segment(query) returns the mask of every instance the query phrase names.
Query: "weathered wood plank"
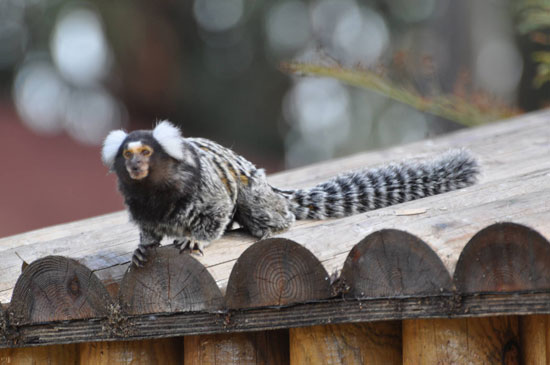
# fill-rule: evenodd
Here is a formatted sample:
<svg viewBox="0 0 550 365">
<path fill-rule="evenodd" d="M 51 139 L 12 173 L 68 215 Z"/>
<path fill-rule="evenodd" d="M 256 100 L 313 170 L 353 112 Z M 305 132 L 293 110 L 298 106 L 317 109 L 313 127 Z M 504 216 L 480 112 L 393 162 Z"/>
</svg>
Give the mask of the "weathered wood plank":
<svg viewBox="0 0 550 365">
<path fill-rule="evenodd" d="M 462 318 L 486 316 L 550 314 L 550 292 L 538 293 L 508 293 L 480 294 L 460 296 L 454 295 L 445 295 L 426 297 L 384 298 L 356 300 L 351 299 L 322 301 L 317 303 L 296 304 L 288 307 L 267 307 L 255 309 L 224 311 L 215 313 L 195 312 L 185 312 L 133 316 L 122 319 L 127 329 L 121 337 L 114 336 L 113 331 L 109 331 L 104 320 L 83 320 L 63 321 L 21 326 L 13 329 L 9 341 L 4 337 L 0 337 L 0 348 L 100 341 L 148 339 L 189 335 L 268 330 L 310 326 L 325 324 L 351 323 L 426 318 Z"/>
<path fill-rule="evenodd" d="M 226 294 L 226 304 L 228 308 L 244 308 L 264 306 L 277 306 L 286 305 L 297 302 L 304 302 L 322 299 L 327 299 L 331 297 L 330 279 L 326 271 L 314 255 L 302 246 L 290 240 L 276 238 L 268 239 L 256 243 L 246 250 L 238 259 L 231 273 Z"/>
<path fill-rule="evenodd" d="M 480 158 L 483 168 L 483 175 L 479 184 L 467 189 L 379 210 L 344 219 L 316 222 L 306 221 L 297 223 L 294 228 L 280 236 L 303 244 L 320 259 L 329 273 L 340 270 L 348 252 L 358 241 L 374 231 L 386 228 L 406 230 L 427 242 L 443 261 L 449 272 L 453 275 L 458 255 L 468 240 L 479 230 L 498 221 L 506 220 L 524 224 L 536 229 L 546 237 L 550 237 L 550 227 L 547 223 L 550 216 L 550 206 L 539 196 L 548 196 L 550 188 L 547 183 L 550 166 L 547 147 L 550 143 L 550 113 L 546 111 L 520 117 L 511 121 L 458 132 L 444 137 L 380 151 L 359 154 L 345 159 L 340 159 L 274 175 L 269 179 L 274 185 L 284 187 L 301 187 L 311 185 L 342 171 L 413 157 L 425 158 L 433 156 L 450 147 L 468 147 Z M 110 288 L 120 282 L 138 239 L 137 229 L 128 222 L 126 212 L 108 215 L 0 239 L 0 246 L 3 256 L 0 266 L 0 302 L 8 302 L 21 268 L 21 260 L 30 262 L 50 254 L 64 255 L 76 259 L 91 269 Z M 251 236 L 233 233 L 209 246 L 206 255 L 198 259 L 208 269 L 223 292 L 233 265 L 242 252 L 255 241 Z M 402 214 L 408 211 L 426 211 L 415 215 Z M 338 244 L 333 243 L 337 236 Z"/>
<path fill-rule="evenodd" d="M 311 364 L 328 364 L 332 365 L 345 364 L 384 365 L 402 364 L 401 321 L 389 321 L 387 322 L 344 324 L 337 324 L 294 328 L 290 329 L 290 365 Z"/>
</svg>

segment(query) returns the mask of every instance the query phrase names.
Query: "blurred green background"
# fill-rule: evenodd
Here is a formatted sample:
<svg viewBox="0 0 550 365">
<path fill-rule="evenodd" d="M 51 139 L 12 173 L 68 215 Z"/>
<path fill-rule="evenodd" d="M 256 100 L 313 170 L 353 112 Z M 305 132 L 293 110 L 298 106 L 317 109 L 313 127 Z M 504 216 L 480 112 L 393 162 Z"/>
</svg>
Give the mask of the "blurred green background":
<svg viewBox="0 0 550 365">
<path fill-rule="evenodd" d="M 2 164 L 0 171 L 0 236 L 122 209 L 113 176 L 107 174 L 99 159 L 99 147 L 106 134 L 113 128 L 138 129 L 152 127 L 157 120 L 169 119 L 179 124 L 186 135 L 207 137 L 230 147 L 271 172 L 361 151 L 414 141 L 470 125 L 481 124 L 550 105 L 550 0 L 493 1 L 489 0 L 407 0 L 373 1 L 340 0 L 282 1 L 240 0 L 138 1 L 0 0 L 0 153 Z M 418 112 L 418 105 L 431 102 L 436 113 Z M 351 72 L 352 81 L 343 82 L 342 71 Z M 306 68 L 282 66 L 282 62 L 294 62 Z M 365 76 L 377 82 L 353 82 Z M 326 72 L 311 71 L 311 66 L 322 66 Z"/>
</svg>

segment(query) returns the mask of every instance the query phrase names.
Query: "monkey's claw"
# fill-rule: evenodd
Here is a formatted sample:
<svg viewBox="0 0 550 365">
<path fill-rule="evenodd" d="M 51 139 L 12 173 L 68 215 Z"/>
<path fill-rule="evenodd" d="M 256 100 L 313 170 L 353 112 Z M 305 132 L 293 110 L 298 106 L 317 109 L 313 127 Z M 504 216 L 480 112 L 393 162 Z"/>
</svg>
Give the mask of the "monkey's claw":
<svg viewBox="0 0 550 365">
<path fill-rule="evenodd" d="M 204 252 L 203 247 L 204 249 L 203 243 L 199 241 L 196 241 L 195 244 L 193 251 L 194 252 L 200 254 L 200 256 L 204 256 Z"/>
<path fill-rule="evenodd" d="M 137 267 L 143 267 L 144 265 L 147 261 L 146 253 L 138 248 L 138 249 L 135 250 L 132 257 L 132 263 Z"/>
<path fill-rule="evenodd" d="M 179 240 L 174 240 L 173 244 L 174 242 L 175 247 L 179 249 L 180 253 L 188 251 L 191 253 L 200 253 L 201 256 L 204 256 L 204 246 L 203 242 L 188 238 L 184 238 Z"/>
<path fill-rule="evenodd" d="M 188 250 L 190 251 L 191 250 L 190 246 L 191 244 L 191 240 L 188 238 L 184 238 L 182 239 L 178 239 L 173 241 L 174 246 L 179 249 L 180 253 L 181 253 Z"/>
<path fill-rule="evenodd" d="M 148 250 L 154 247 L 158 247 L 161 243 L 153 243 L 151 244 L 142 244 L 138 245 L 138 247 L 134 252 L 132 258 L 132 263 L 137 267 L 143 267 L 144 265 L 148 260 L 147 258 L 148 254 Z"/>
</svg>

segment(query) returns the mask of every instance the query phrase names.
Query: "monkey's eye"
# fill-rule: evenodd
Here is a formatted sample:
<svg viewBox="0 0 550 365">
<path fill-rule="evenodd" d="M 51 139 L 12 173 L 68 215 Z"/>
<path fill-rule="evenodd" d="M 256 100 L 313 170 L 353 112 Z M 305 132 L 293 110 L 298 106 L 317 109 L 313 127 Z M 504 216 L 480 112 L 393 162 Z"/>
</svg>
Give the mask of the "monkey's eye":
<svg viewBox="0 0 550 365">
<path fill-rule="evenodd" d="M 147 149 L 143 149 L 141 152 L 142 155 L 145 156 L 149 156 L 151 153 L 151 151 Z"/>
<path fill-rule="evenodd" d="M 132 157 L 132 152 L 131 152 L 127 150 L 123 153 L 124 158 L 129 159 Z"/>
</svg>

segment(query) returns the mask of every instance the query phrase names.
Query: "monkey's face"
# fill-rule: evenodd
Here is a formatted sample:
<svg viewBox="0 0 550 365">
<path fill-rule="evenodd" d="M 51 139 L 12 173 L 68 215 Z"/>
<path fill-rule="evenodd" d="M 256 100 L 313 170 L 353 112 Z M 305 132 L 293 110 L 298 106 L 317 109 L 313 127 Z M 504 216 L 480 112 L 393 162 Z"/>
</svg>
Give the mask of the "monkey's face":
<svg viewBox="0 0 550 365">
<path fill-rule="evenodd" d="M 122 152 L 125 162 L 125 167 L 131 179 L 140 180 L 146 178 L 149 174 L 151 158 L 154 153 L 154 151 L 152 147 L 140 141 L 129 142 Z"/>
<path fill-rule="evenodd" d="M 116 130 L 109 133 L 104 142 L 102 150 L 102 160 L 112 171 L 116 172 L 122 184 L 128 184 L 135 183 L 139 185 L 160 184 L 164 186 L 169 183 L 174 176 L 174 170 L 178 163 L 185 162 L 192 168 L 198 167 L 191 156 L 185 156 L 184 140 L 179 129 L 166 120 L 158 124 L 152 131 L 140 130 L 127 133 L 121 130 Z"/>
</svg>

